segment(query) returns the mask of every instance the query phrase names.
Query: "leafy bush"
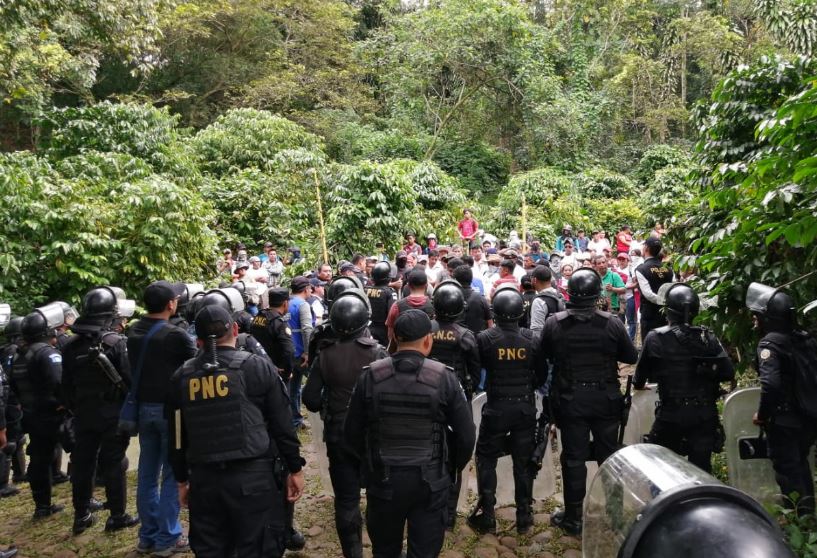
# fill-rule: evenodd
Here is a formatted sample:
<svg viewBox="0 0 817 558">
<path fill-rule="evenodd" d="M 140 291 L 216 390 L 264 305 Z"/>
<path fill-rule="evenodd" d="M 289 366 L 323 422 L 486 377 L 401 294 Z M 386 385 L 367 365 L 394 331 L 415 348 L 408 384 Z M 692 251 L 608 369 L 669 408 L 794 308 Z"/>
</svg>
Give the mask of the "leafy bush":
<svg viewBox="0 0 817 558">
<path fill-rule="evenodd" d="M 689 164 L 691 160 L 690 154 L 680 149 L 664 144 L 659 144 L 648 147 L 643 154 L 635 171 L 635 179 L 642 185 L 647 185 L 652 182 L 657 172 L 667 167 L 671 167 L 684 166 Z"/>
<path fill-rule="evenodd" d="M 628 225 L 636 228 L 644 221 L 644 216 L 638 200 L 634 198 L 624 198 L 620 199 L 585 199 L 583 209 L 587 218 L 591 223 L 591 229 L 606 231 L 611 234 L 620 230 L 621 226 Z"/>
<path fill-rule="evenodd" d="M 646 222 L 642 224 L 649 225 L 659 222 L 672 228 L 676 227 L 675 222 L 685 220 L 699 191 L 696 183 L 688 178 L 694 167 L 690 164 L 676 166 L 667 166 L 656 171 L 652 179 L 644 189 L 639 199 L 639 205 L 643 209 Z"/>
<path fill-rule="evenodd" d="M 179 117 L 170 114 L 168 108 L 158 109 L 148 105 L 103 103 L 75 108 L 57 108 L 45 113 L 40 122 L 44 132 L 41 147 L 47 150 L 50 157 L 56 160 L 79 154 L 88 150 L 126 154 L 143 159 L 158 169 L 176 137 L 175 127 Z"/>
<path fill-rule="evenodd" d="M 454 140 L 447 140 L 438 146 L 433 159 L 443 170 L 459 179 L 462 186 L 471 193 L 490 194 L 498 192 L 507 181 L 510 173 L 511 160 L 510 155 L 499 150 L 483 142 L 470 142 Z"/>
<path fill-rule="evenodd" d="M 637 190 L 636 186 L 630 179 L 623 175 L 598 167 L 594 167 L 583 171 L 576 175 L 576 188 L 580 195 L 586 199 L 620 199 L 634 196 Z"/>
<path fill-rule="evenodd" d="M 296 123 L 268 112 L 252 109 L 233 109 L 221 116 L 212 124 L 198 133 L 192 140 L 192 147 L 201 168 L 208 173 L 219 176 L 249 168 L 266 169 L 272 162 L 276 154 L 282 150 L 301 148 L 318 151 L 323 147 L 319 138 Z"/>
</svg>

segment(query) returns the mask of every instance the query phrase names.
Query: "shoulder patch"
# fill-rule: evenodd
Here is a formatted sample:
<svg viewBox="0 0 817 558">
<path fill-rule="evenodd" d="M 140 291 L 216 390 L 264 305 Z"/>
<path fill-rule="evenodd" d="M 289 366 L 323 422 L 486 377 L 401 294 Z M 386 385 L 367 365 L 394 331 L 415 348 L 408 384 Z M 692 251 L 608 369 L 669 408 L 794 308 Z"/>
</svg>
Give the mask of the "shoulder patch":
<svg viewBox="0 0 817 558">
<path fill-rule="evenodd" d="M 771 357 L 771 352 L 769 349 L 765 348 L 761 350 L 759 355 L 761 360 L 765 360 Z"/>
<path fill-rule="evenodd" d="M 285 329 L 286 334 L 291 336 L 292 335 L 292 331 L 290 327 L 286 326 Z"/>
<path fill-rule="evenodd" d="M 49 354 L 49 360 L 53 363 L 57 364 L 62 362 L 62 357 L 59 353 Z"/>
</svg>

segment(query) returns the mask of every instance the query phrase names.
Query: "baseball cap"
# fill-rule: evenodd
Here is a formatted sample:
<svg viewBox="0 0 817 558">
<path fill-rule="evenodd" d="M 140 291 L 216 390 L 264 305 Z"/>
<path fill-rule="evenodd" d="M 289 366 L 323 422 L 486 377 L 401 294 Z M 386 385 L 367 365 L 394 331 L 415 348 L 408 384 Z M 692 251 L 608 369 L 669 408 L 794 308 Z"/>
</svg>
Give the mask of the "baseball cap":
<svg viewBox="0 0 817 558">
<path fill-rule="evenodd" d="M 438 329 L 425 312 L 417 309 L 410 309 L 400 313 L 394 324 L 394 334 L 398 342 L 408 342 L 415 341 L 422 338 Z"/>
<path fill-rule="evenodd" d="M 293 293 L 299 293 L 303 291 L 310 286 L 310 280 L 302 276 L 298 276 L 293 278 L 290 284 L 290 288 Z"/>
<path fill-rule="evenodd" d="M 314 287 L 324 286 L 328 283 L 325 281 L 323 281 L 316 277 L 314 277 L 310 279 L 310 284 Z"/>
<path fill-rule="evenodd" d="M 223 337 L 232 327 L 234 322 L 229 312 L 219 305 L 212 304 L 204 306 L 196 315 L 195 319 L 196 333 L 199 339 L 205 339 L 213 336 L 217 338 Z"/>
<path fill-rule="evenodd" d="M 277 307 L 289 300 L 289 291 L 284 288 L 270 288 L 268 291 L 268 299 L 269 305 L 273 307 Z"/>
<path fill-rule="evenodd" d="M 148 312 L 161 312 L 169 302 L 181 296 L 184 292 L 184 283 L 178 283 L 172 284 L 168 281 L 160 280 L 152 283 L 143 291 L 143 301 Z"/>
<path fill-rule="evenodd" d="M 353 271 L 357 268 L 351 262 L 347 262 L 342 264 L 339 268 L 339 272 L 342 273 L 349 271 Z"/>
<path fill-rule="evenodd" d="M 235 270 L 237 271 L 241 269 L 249 269 L 250 266 L 248 261 L 242 261 L 236 265 Z"/>
<path fill-rule="evenodd" d="M 250 264 L 251 263 L 258 262 L 260 263 L 261 260 L 260 259 L 258 256 L 254 256 L 249 259 Z"/>
</svg>

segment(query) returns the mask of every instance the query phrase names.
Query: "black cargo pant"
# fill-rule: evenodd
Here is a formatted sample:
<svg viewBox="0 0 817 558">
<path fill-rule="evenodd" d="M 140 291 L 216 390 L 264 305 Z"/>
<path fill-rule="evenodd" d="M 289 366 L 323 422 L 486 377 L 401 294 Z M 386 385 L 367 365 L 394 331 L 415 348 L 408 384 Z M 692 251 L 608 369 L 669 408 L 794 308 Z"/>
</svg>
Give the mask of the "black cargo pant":
<svg viewBox="0 0 817 558">
<path fill-rule="evenodd" d="M 815 492 L 812 472 L 808 460 L 808 456 L 817 438 L 817 427 L 812 419 L 804 419 L 800 428 L 796 428 L 773 424 L 769 425 L 766 430 L 768 439 L 768 453 L 774 468 L 776 480 L 780 487 L 782 494 L 787 497 L 796 492 L 799 496 L 797 504 L 798 513 L 803 514 L 814 513 L 815 507 Z"/>
<path fill-rule="evenodd" d="M 361 489 L 360 468 L 360 461 L 340 439 L 342 422 L 332 421 L 331 425 L 327 424 L 326 439 L 330 476 L 334 493 L 335 520 L 336 528 L 343 552 L 344 558 L 362 558 L 362 518 L 360 510 Z"/>
<path fill-rule="evenodd" d="M 84 517 L 88 512 L 88 506 L 93 493 L 97 463 L 100 468 L 100 477 L 104 479 L 108 509 L 113 517 L 125 514 L 126 502 L 127 481 L 126 477 L 127 463 L 125 455 L 130 440 L 127 435 L 117 433 L 117 420 L 80 416 L 75 417 L 76 439 L 75 447 L 72 456 L 72 473 L 71 478 L 74 510 L 77 517 Z"/>
<path fill-rule="evenodd" d="M 42 509 L 51 507 L 52 487 L 52 476 L 51 465 L 54 459 L 54 453 L 59 441 L 58 432 L 62 419 L 57 415 L 48 415 L 34 414 L 24 418 L 24 428 L 29 433 L 30 439 L 28 450 L 30 461 L 28 469 L 28 478 L 32 493 L 36 508 Z"/>
<path fill-rule="evenodd" d="M 404 530 L 408 522 L 407 558 L 425 558 L 438 556 L 443 545 L 447 515 L 446 503 L 450 481 L 446 474 L 443 483 L 428 482 L 421 467 L 390 467 L 389 480 L 384 483 L 370 483 L 367 490 L 367 530 L 372 542 L 373 558 L 396 558 L 401 557 Z"/>
<path fill-rule="evenodd" d="M 530 462 L 535 443 L 536 409 L 531 395 L 530 401 L 507 400 L 489 401 L 483 408 L 475 456 L 480 504 L 484 511 L 490 513 L 496 502 L 495 495 L 497 483 L 496 468 L 498 459 L 509 452 L 512 459 L 517 517 L 529 515 L 531 511 L 532 487 L 533 478 Z"/>
<path fill-rule="evenodd" d="M 197 558 L 222 558 L 236 555 L 242 558 L 280 558 L 284 552 L 284 515 L 282 490 L 276 482 L 273 460 L 258 459 L 214 465 L 196 465 L 191 468 L 189 496 L 190 526 L 189 538 L 191 547 Z"/>
<path fill-rule="evenodd" d="M 719 426 L 716 406 L 692 406 L 680 407 L 662 403 L 657 415 L 649 436 L 650 443 L 661 445 L 681 455 L 686 455 L 689 461 L 706 472 L 711 473 L 711 454 L 717 450 Z"/>
<path fill-rule="evenodd" d="M 595 387 L 576 387 L 572 392 L 553 396 L 557 425 L 560 430 L 562 442 L 562 452 L 560 458 L 563 480 L 564 501 L 566 505 L 574 505 L 581 506 L 586 492 L 586 461 L 595 460 L 599 465 L 617 450 L 617 439 L 623 405 L 623 398 L 617 386 L 601 384 Z M 590 439 L 591 432 L 593 437 L 592 446 Z"/>
</svg>

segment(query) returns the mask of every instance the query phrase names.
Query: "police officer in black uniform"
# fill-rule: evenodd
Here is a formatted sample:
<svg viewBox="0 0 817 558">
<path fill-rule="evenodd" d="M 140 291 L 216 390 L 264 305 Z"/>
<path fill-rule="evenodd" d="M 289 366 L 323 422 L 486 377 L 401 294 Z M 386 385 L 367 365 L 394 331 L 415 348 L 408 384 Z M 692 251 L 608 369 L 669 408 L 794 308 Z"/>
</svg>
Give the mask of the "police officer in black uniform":
<svg viewBox="0 0 817 558">
<path fill-rule="evenodd" d="M 26 353 L 15 358 L 11 376 L 11 386 L 22 406 L 24 430 L 30 435 L 28 477 L 35 505 L 34 520 L 47 517 L 63 510 L 64 506 L 52 503 L 52 484 L 51 465 L 59 439 L 58 434 L 64 415 L 59 399 L 62 374 L 62 356 L 55 347 L 57 333 L 42 313 L 36 310 L 25 317 L 22 326 L 22 333 L 27 345 Z"/>
<path fill-rule="evenodd" d="M 127 502 L 126 453 L 130 437 L 118 431 L 119 413 L 131 381 L 126 338 L 109 330 L 117 313 L 117 299 L 113 291 L 106 287 L 97 287 L 84 296 L 82 314 L 72 327 L 73 335 L 63 351 L 63 400 L 73 413 L 76 442 L 72 457 L 72 485 L 75 516 L 73 527 L 74 534 L 80 534 L 96 522 L 90 506 L 97 463 L 105 483 L 107 506 L 111 514 L 105 525 L 105 531 L 115 531 L 136 525 L 139 520 L 125 512 Z"/>
<path fill-rule="evenodd" d="M 311 335 L 307 349 L 308 355 L 308 362 L 313 362 L 318 356 L 322 349 L 331 345 L 336 342 L 338 338 L 332 327 L 330 319 L 315 327 Z M 335 300 L 339 298 L 342 293 L 348 290 L 357 290 L 363 293 L 363 286 L 359 279 L 355 276 L 344 276 L 334 279 L 326 289 L 326 303 L 331 316 L 331 308 Z M 367 304 L 370 304 L 367 297 Z M 366 336 L 371 336 L 368 332 Z"/>
<path fill-rule="evenodd" d="M 22 336 L 22 324 L 24 317 L 18 316 L 11 318 L 4 331 L 7 343 L 0 348 L 0 364 L 4 369 L 9 385 L 9 400 L 14 404 L 9 404 L 6 409 L 7 435 L 9 446 L 0 458 L 1 461 L 4 456 L 8 458 L 13 472 L 13 482 L 17 484 L 26 480 L 26 457 L 25 448 L 27 439 L 22 426 L 22 413 L 19 401 L 10 384 L 14 361 L 24 352 L 25 342 Z M 14 495 L 20 491 L 9 484 L 8 495 Z M 4 492 L 0 491 L 1 498 Z"/>
<path fill-rule="evenodd" d="M 203 307 L 196 316 L 197 336 L 206 346 L 206 350 L 183 365 L 172 377 L 167 406 L 170 430 L 170 459 L 179 487 L 179 498 L 190 507 L 190 545 L 199 558 L 221 558 L 235 554 L 241 557 L 281 557 L 284 552 L 284 514 L 282 489 L 290 501 L 296 501 L 302 493 L 304 481 L 298 440 L 293 427 L 286 388 L 269 361 L 253 354 L 235 349 L 238 328 L 229 312 L 216 305 Z M 279 486 L 280 476 L 275 473 L 283 469 L 290 471 L 285 487 Z"/>
<path fill-rule="evenodd" d="M 664 446 L 682 455 L 687 455 L 690 462 L 707 472 L 711 472 L 711 453 L 721 451 L 722 439 L 716 402 L 720 395 L 720 383 L 734 379 L 734 368 L 730 359 L 713 333 L 705 327 L 692 326 L 691 322 L 699 312 L 700 304 L 698 296 L 692 288 L 682 283 L 666 284 L 660 298 L 664 303 L 669 325 L 652 330 L 646 337 L 638 363 L 633 383 L 634 389 L 643 389 L 648 381 L 657 381 L 660 402 L 652 429 L 648 437 L 650 442 Z"/>
<path fill-rule="evenodd" d="M 485 387 L 488 399 L 483 409 L 475 457 L 479 494 L 478 504 L 468 520 L 469 525 L 479 532 L 494 532 L 496 525 L 494 512 L 497 479 L 496 468 L 498 458 L 504 455 L 508 436 L 513 466 L 517 528 L 518 533 L 527 533 L 533 524 L 532 503 L 532 478 L 529 463 L 535 444 L 536 412 L 534 391 L 546 381 L 546 375 L 540 372 L 537 377 L 535 337 L 530 330 L 519 328 L 518 323 L 524 312 L 524 300 L 516 288 L 500 288 L 493 297 L 493 313 L 498 327 L 481 332 L 477 337 L 482 366 L 486 369 Z"/>
<path fill-rule="evenodd" d="M 401 554 L 404 530 L 408 521 L 408 558 L 437 556 L 442 546 L 447 512 L 446 503 L 451 482 L 446 463 L 446 433 L 449 427 L 455 435 L 456 449 L 450 457 L 455 460 L 455 468 L 460 471 L 467 465 L 474 446 L 474 428 L 469 407 L 463 391 L 452 371 L 442 364 L 426 358 L 433 344 L 431 321 L 423 310 L 410 309 L 401 313 L 393 327 L 398 350 L 391 357 L 376 361 L 364 370 L 352 395 L 344 428 L 344 438 L 364 463 L 367 492 L 367 528 L 375 557 L 397 558 Z"/>
<path fill-rule="evenodd" d="M 669 265 L 661 260 L 662 244 L 659 239 L 652 237 L 644 242 L 646 260 L 635 269 L 636 279 L 641 293 L 640 320 L 640 334 L 642 342 L 646 339 L 647 334 L 653 329 L 666 325 L 666 318 L 661 314 L 657 296 L 661 285 L 673 282 L 673 272 Z"/>
<path fill-rule="evenodd" d="M 180 328 L 186 331 L 189 329 L 190 324 L 187 318 L 187 306 L 191 303 L 189 291 L 186 284 L 182 283 L 176 283 L 183 291 L 178 300 L 176 313 L 168 320 L 170 324 Z"/>
<path fill-rule="evenodd" d="M 759 407 L 753 418 L 754 423 L 764 428 L 768 438 L 768 451 L 781 492 L 786 499 L 796 492 L 799 496 L 795 506 L 799 515 L 815 514 L 814 480 L 808 459 L 817 438 L 817 406 L 812 393 L 798 387 L 798 375 L 803 374 L 813 375 L 817 369 L 817 341 L 808 333 L 798 327 L 795 302 L 787 291 L 752 282 L 747 292 L 746 305 L 752 312 L 762 336 L 757 348 L 757 367 L 761 385 L 761 394 Z"/>
<path fill-rule="evenodd" d="M 480 357 L 474 333 L 458 323 L 465 309 L 465 302 L 461 287 L 456 281 L 447 280 L 437 285 L 432 297 L 436 318 L 433 322 L 437 330 L 433 334 L 433 344 L 429 357 L 453 369 L 470 403 L 475 387 L 479 384 L 481 373 Z M 461 478 L 458 471 L 454 470 L 450 471 L 453 481 L 448 503 L 448 529 L 453 530 L 456 520 L 456 508 L 461 488 Z"/>
<path fill-rule="evenodd" d="M 624 404 L 618 373 L 618 362 L 632 364 L 637 361 L 637 352 L 622 323 L 616 316 L 596 309 L 597 300 L 601 294 L 602 285 L 600 276 L 592 269 L 583 268 L 574 272 L 568 282 L 569 300 L 566 311 L 560 312 L 546 321 L 541 337 L 541 354 L 551 361 L 553 376 L 549 396 L 556 426 L 561 430 L 562 442 L 561 462 L 565 508 L 551 516 L 551 523 L 571 534 L 580 534 L 582 527 L 582 505 L 586 488 L 586 462 L 592 458 L 600 464 L 617 449 L 617 440 Z M 589 440 L 592 431 L 593 445 Z M 540 366 L 547 364 L 541 359 Z"/>
<path fill-rule="evenodd" d="M 17 450 L 17 445 L 22 435 L 21 426 L 22 415 L 16 396 L 12 393 L 9 376 L 0 364 L 0 499 L 17 495 L 21 491 L 11 482 L 12 459 Z"/>
<path fill-rule="evenodd" d="M 374 286 L 367 287 L 365 291 L 370 301 L 372 312 L 370 330 L 373 337 L 384 347 L 388 347 L 388 329 L 385 324 L 389 310 L 397 299 L 397 294 L 389 285 L 391 273 L 391 266 L 389 262 L 381 261 L 374 266 L 371 273 L 371 278 Z"/>
<path fill-rule="evenodd" d="M 324 424 L 324 434 L 329 462 L 329 470 L 335 497 L 335 523 L 345 558 L 362 558 L 362 521 L 360 511 L 360 460 L 343 441 L 343 426 L 350 397 L 364 367 L 375 361 L 389 356 L 383 347 L 365 332 L 371 314 L 359 291 L 350 290 L 343 293 L 333 304 L 330 316 L 338 341 L 322 350 L 312 365 L 302 396 L 303 402 L 310 411 L 321 413 Z"/>
<path fill-rule="evenodd" d="M 243 314 L 232 305 L 230 298 L 224 295 L 224 291 L 219 289 L 209 292 L 196 302 L 198 310 L 208 305 L 217 305 L 230 312 L 236 322 L 239 326 L 236 349 L 249 352 L 265 358 L 269 358 L 269 356 L 260 342 L 250 333 L 243 329 L 246 325 L 246 320 Z"/>
<path fill-rule="evenodd" d="M 261 310 L 253 320 L 251 330 L 253 337 L 257 339 L 278 369 L 283 380 L 288 383 L 293 368 L 294 348 L 286 318 L 289 296 L 289 291 L 285 288 L 270 288 L 268 294 L 269 308 Z"/>
</svg>

